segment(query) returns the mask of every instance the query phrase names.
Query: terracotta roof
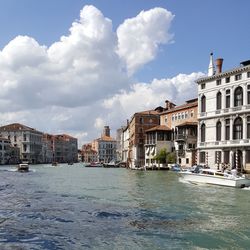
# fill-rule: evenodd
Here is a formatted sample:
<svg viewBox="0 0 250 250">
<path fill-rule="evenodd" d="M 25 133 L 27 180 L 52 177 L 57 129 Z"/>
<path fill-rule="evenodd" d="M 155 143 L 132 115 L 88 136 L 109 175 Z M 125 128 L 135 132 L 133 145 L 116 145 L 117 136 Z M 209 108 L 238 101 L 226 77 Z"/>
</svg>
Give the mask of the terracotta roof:
<svg viewBox="0 0 250 250">
<path fill-rule="evenodd" d="M 197 126 L 198 124 L 198 122 L 187 122 L 189 121 L 182 123 L 178 125 L 175 126 L 177 127 L 190 126 Z"/>
<path fill-rule="evenodd" d="M 198 106 L 198 101 L 193 101 L 195 102 L 188 103 L 182 104 L 184 105 L 177 106 L 167 111 L 162 112 L 161 114 L 165 114 L 170 113 L 184 109 L 185 109 Z"/>
<path fill-rule="evenodd" d="M 135 115 L 137 114 L 144 115 L 155 115 L 159 114 L 159 112 L 154 110 L 145 110 L 147 111 L 136 112 Z"/>
<path fill-rule="evenodd" d="M 75 138 L 69 135 L 65 134 L 61 134 L 59 135 L 55 135 L 56 139 L 69 140 L 73 140 L 71 139 L 76 140 L 78 139 L 76 138 Z"/>
<path fill-rule="evenodd" d="M 41 133 L 42 132 L 35 130 L 37 129 L 31 128 L 29 127 L 19 123 L 12 123 L 14 124 L 4 125 L 6 126 L 1 126 L 0 129 L 2 131 L 21 131 L 19 130 L 26 131 L 36 131 Z"/>
<path fill-rule="evenodd" d="M 160 131 L 170 131 L 172 130 L 168 127 L 164 125 L 159 125 L 157 126 L 156 126 L 145 131 L 145 132 Z"/>
<path fill-rule="evenodd" d="M 113 139 L 113 138 L 108 136 L 102 135 L 101 138 L 96 139 L 99 141 L 101 140 L 104 141 L 115 141 L 115 139 Z"/>
</svg>

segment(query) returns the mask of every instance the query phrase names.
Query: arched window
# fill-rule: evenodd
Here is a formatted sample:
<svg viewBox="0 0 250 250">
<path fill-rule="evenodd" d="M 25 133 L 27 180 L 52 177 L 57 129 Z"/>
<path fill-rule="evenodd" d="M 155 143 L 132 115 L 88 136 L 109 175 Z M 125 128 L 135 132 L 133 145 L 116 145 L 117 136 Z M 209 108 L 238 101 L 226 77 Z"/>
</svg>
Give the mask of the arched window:
<svg viewBox="0 0 250 250">
<path fill-rule="evenodd" d="M 240 106 L 244 105 L 243 104 L 243 91 L 242 87 L 238 86 L 240 87 L 238 87 L 235 89 L 234 98 L 234 105 L 235 107 Z"/>
<path fill-rule="evenodd" d="M 206 97 L 203 95 L 201 98 L 201 112 L 206 112 Z"/>
<path fill-rule="evenodd" d="M 218 92 L 216 96 L 216 106 L 217 110 L 220 110 L 222 105 L 221 104 L 222 97 L 221 92 Z"/>
<path fill-rule="evenodd" d="M 219 120 L 216 125 L 216 141 L 221 141 L 221 123 Z"/>
<path fill-rule="evenodd" d="M 233 127 L 233 139 L 242 139 L 243 137 L 243 126 L 242 119 L 239 117 L 235 119 Z"/>
<path fill-rule="evenodd" d="M 201 127 L 201 142 L 205 142 L 205 131 L 206 133 L 205 128 L 205 124 L 202 124 Z"/>
</svg>

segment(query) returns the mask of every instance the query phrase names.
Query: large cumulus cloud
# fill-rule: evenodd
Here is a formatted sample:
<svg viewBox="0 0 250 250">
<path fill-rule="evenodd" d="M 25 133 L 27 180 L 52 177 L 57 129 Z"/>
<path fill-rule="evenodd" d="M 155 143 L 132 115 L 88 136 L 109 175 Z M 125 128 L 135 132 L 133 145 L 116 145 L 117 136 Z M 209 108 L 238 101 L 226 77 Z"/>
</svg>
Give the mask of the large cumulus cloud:
<svg viewBox="0 0 250 250">
<path fill-rule="evenodd" d="M 117 31 L 118 37 L 118 52 L 120 56 L 126 63 L 127 69 L 129 74 L 133 74 L 136 70 L 155 58 L 157 52 L 160 44 L 169 43 L 173 37 L 173 35 L 169 33 L 169 29 L 174 16 L 173 14 L 165 9 L 161 8 L 155 8 L 148 11 L 143 11 L 138 14 L 135 18 L 131 18 L 124 21 L 124 23 L 120 25 Z"/>
<path fill-rule="evenodd" d="M 0 117 L 2 125 L 13 122 L 20 122 L 44 132 L 55 133 L 69 133 L 76 136 L 80 139 L 80 144 L 98 136 L 104 124 L 109 124 L 114 131 L 130 115 L 140 109 L 149 108 L 159 105 L 161 101 L 168 98 L 174 100 L 180 98 L 180 93 L 199 75 L 180 75 L 170 80 L 155 80 L 150 83 L 133 83 L 132 78 L 134 73 L 144 65 L 156 57 L 160 45 L 171 42 L 172 36 L 169 32 L 174 15 L 165 9 L 157 8 L 141 12 L 136 17 L 125 20 L 114 32 L 111 20 L 103 16 L 100 10 L 90 5 L 81 10 L 79 19 L 73 22 L 67 35 L 62 36 L 59 40 L 49 46 L 40 45 L 34 38 L 19 34 L 0 51 Z"/>
</svg>

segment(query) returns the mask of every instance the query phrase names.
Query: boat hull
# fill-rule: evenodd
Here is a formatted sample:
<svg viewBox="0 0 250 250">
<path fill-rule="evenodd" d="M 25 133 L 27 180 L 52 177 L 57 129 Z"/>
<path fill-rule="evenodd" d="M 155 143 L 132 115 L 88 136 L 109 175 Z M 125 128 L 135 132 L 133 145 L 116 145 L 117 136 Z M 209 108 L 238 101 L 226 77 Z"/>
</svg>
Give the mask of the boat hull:
<svg viewBox="0 0 250 250">
<path fill-rule="evenodd" d="M 29 172 L 29 165 L 27 164 L 19 164 L 17 168 L 18 171 L 21 172 Z"/>
<path fill-rule="evenodd" d="M 250 179 L 249 179 L 238 177 L 234 179 L 227 178 L 214 176 L 208 176 L 203 174 L 199 174 L 186 172 L 181 172 L 183 173 L 179 173 L 181 178 L 185 181 L 187 181 L 193 183 L 198 183 L 214 185 L 224 186 L 241 188 L 250 186 Z"/>
</svg>

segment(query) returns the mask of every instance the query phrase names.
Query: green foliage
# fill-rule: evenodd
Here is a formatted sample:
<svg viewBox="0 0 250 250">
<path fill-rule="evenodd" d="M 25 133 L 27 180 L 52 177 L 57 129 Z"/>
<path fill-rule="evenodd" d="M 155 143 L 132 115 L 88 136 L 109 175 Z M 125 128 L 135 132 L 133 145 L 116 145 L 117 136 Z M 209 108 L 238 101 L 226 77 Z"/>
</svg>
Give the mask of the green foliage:
<svg viewBox="0 0 250 250">
<path fill-rule="evenodd" d="M 165 148 L 163 149 L 161 149 L 160 152 L 158 152 L 156 156 L 153 158 L 159 163 L 166 163 L 167 156 L 167 152 Z"/>
<path fill-rule="evenodd" d="M 176 162 L 176 153 L 174 152 L 167 152 L 166 148 L 164 148 L 160 150 L 154 158 L 154 160 L 155 160 L 159 163 L 171 163 L 169 164 L 174 163 Z"/>
<path fill-rule="evenodd" d="M 174 152 L 168 152 L 167 155 L 167 162 L 170 163 L 176 163 L 176 153 Z"/>
</svg>

